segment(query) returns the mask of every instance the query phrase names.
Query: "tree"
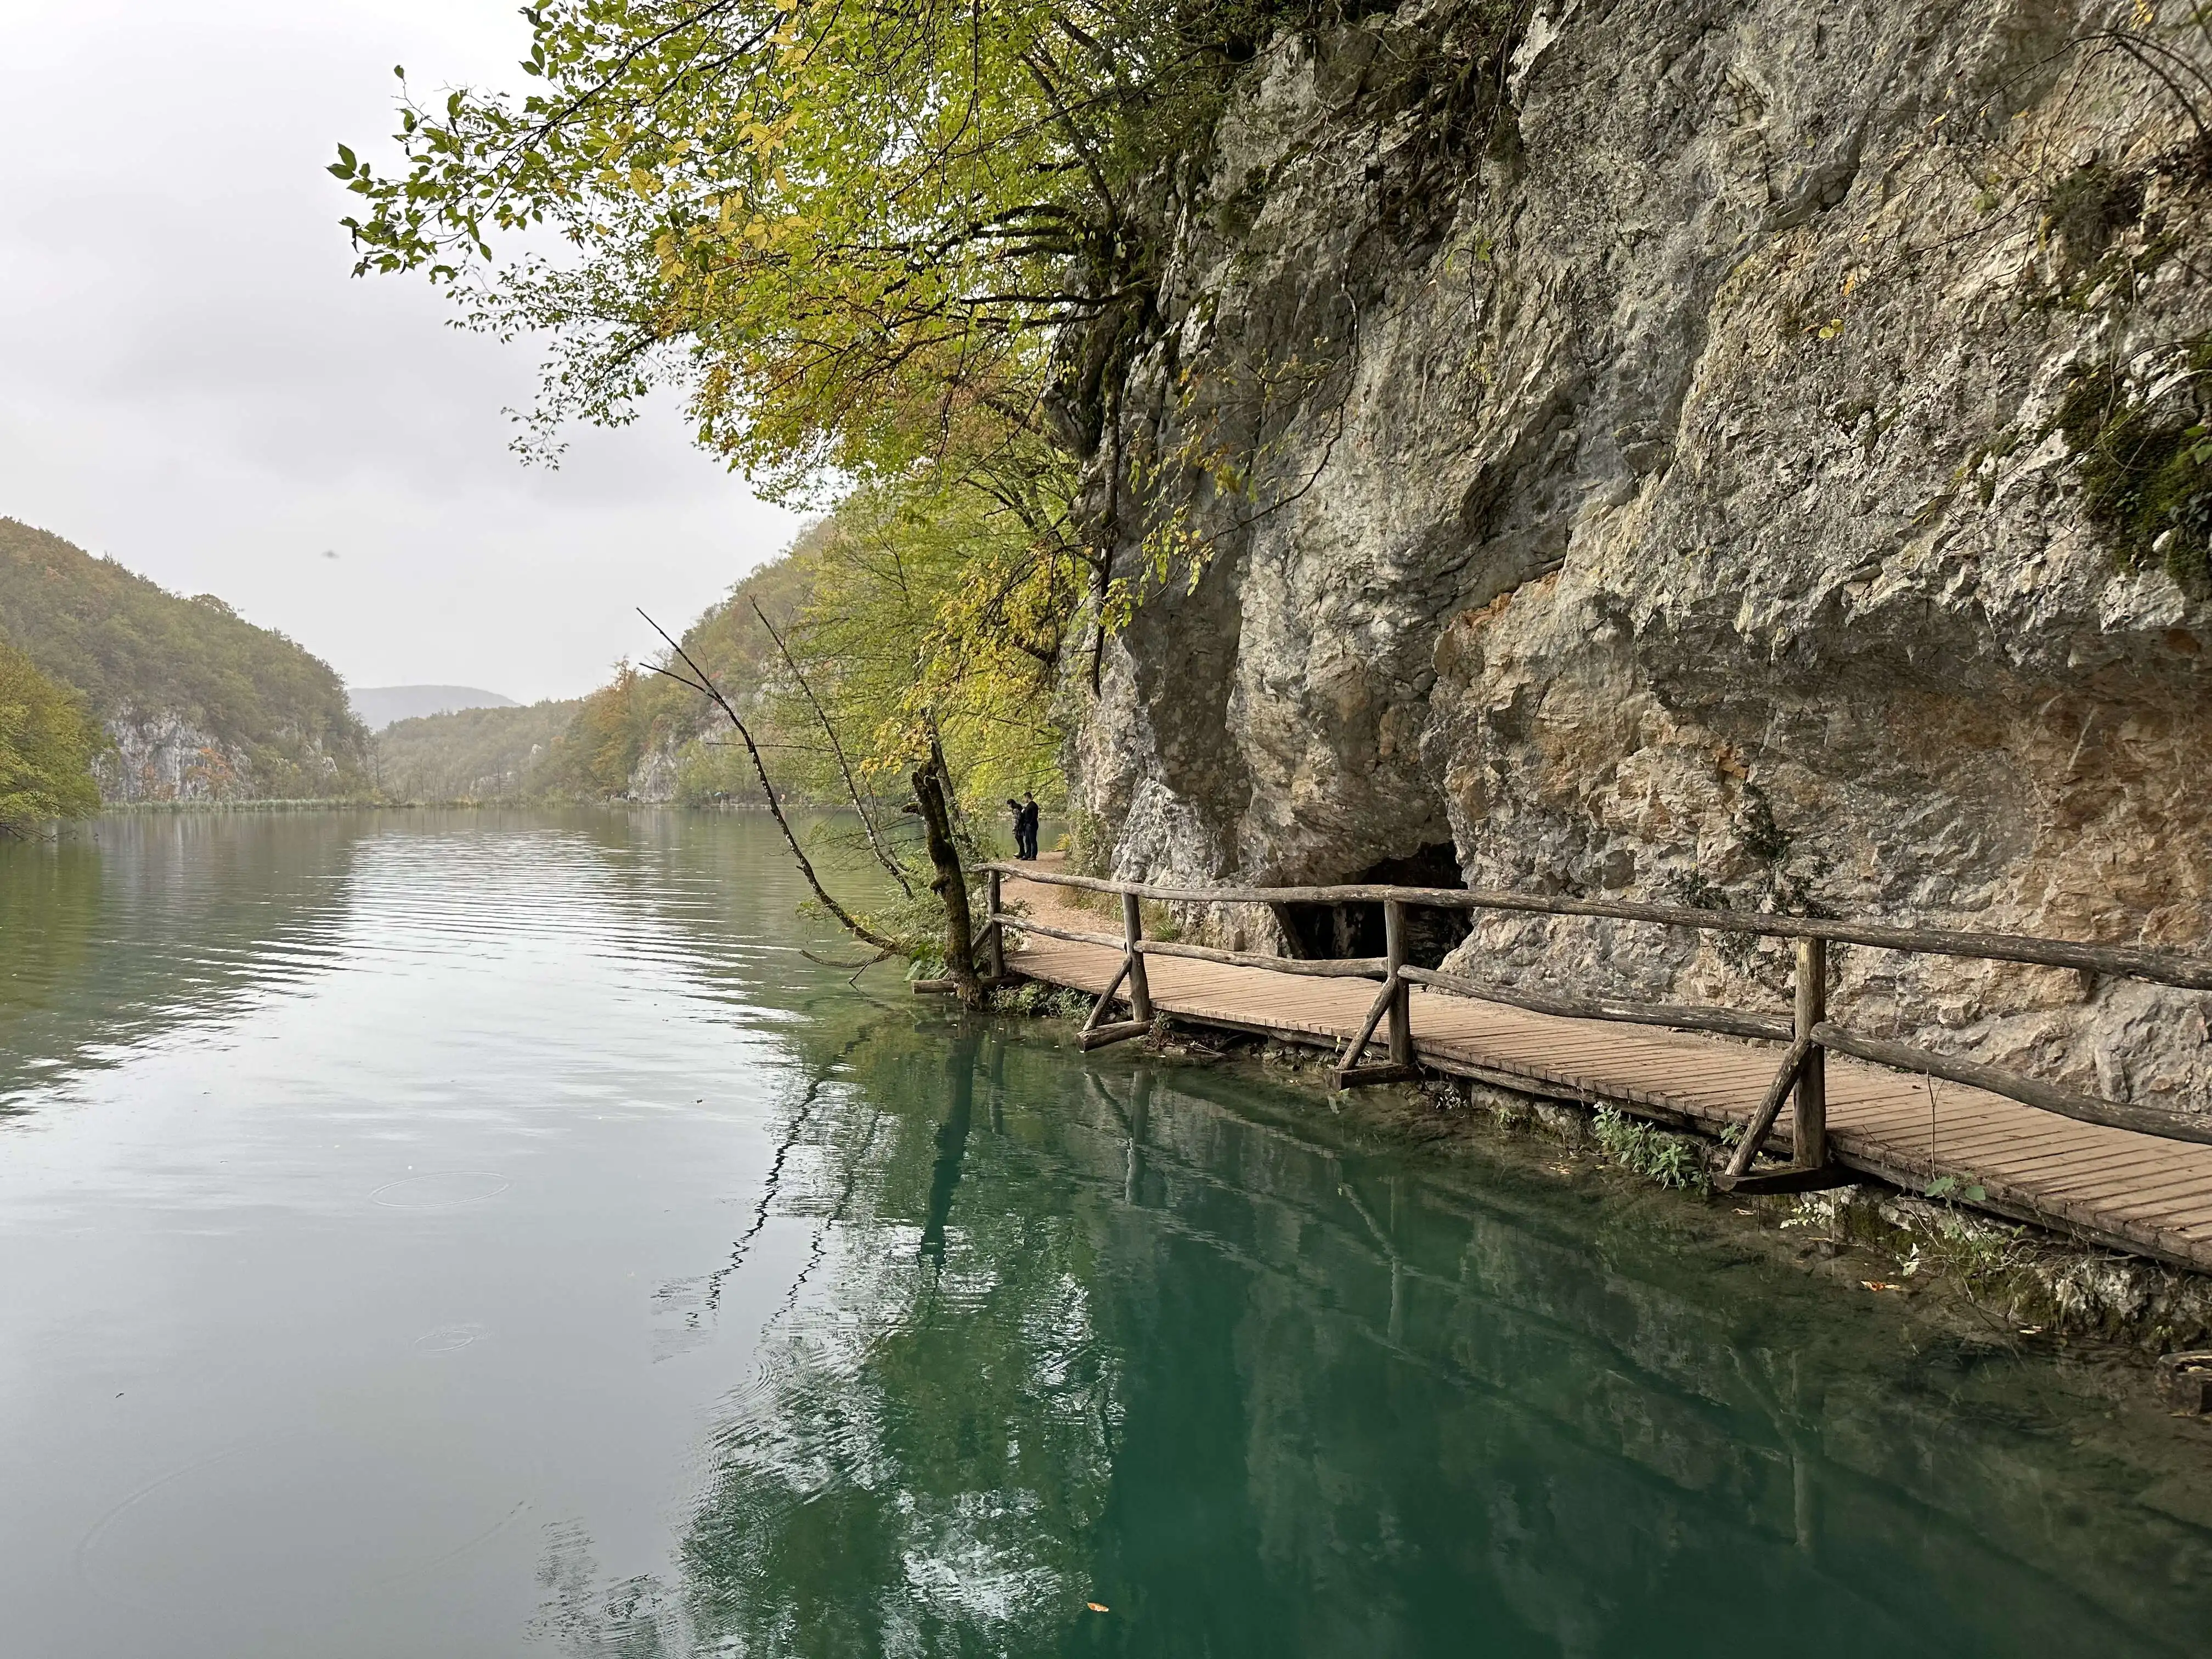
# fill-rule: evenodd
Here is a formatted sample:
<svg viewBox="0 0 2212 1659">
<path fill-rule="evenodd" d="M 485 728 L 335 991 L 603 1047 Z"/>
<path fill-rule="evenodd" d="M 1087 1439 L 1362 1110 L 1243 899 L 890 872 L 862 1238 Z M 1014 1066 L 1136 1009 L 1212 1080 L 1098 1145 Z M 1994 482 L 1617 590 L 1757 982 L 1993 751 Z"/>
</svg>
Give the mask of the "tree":
<svg viewBox="0 0 2212 1659">
<path fill-rule="evenodd" d="M 969 995 L 960 797 L 1033 765 L 1063 657 L 1089 606 L 1093 687 L 1098 643 L 1133 590 L 1114 573 L 1129 466 L 1118 454 L 1120 374 L 1152 312 L 1163 210 L 1192 133 L 1206 130 L 1234 71 L 1276 20 L 1258 0 L 550 0 L 524 10 L 533 38 L 523 70 L 543 88 L 520 97 L 465 88 L 429 103 L 401 88 L 402 171 L 387 174 L 343 145 L 331 169 L 362 203 L 349 220 L 361 273 L 417 271 L 456 292 L 471 324 L 505 338 L 536 332 L 552 346 L 527 447 L 544 448 L 564 421 L 626 422 L 656 382 L 683 386 L 700 441 L 775 495 L 851 489 L 849 557 L 823 572 L 832 592 L 810 611 L 792 675 L 815 678 L 841 769 L 913 781 L 945 917 L 945 957 Z M 650 666 L 721 699 L 711 676 L 672 660 Z M 848 915 L 824 894 L 822 903 L 872 945 L 893 935 Z M 1109 488 L 1079 489 L 1078 472 L 1097 461 Z M 612 730 L 592 736 L 592 758 L 617 758 Z M 757 763 L 745 717 L 723 705 Z"/>
<path fill-rule="evenodd" d="M 1110 340 L 1148 305 L 1152 243 L 1141 209 L 1164 186 L 1160 164 L 1203 119 L 1268 17 L 1267 6 L 1183 0 L 553 0 L 525 10 L 533 38 L 523 70 L 544 88 L 520 99 L 465 88 L 432 105 L 403 90 L 404 173 L 385 174 L 344 146 L 331 169 L 364 204 L 349 221 L 362 271 L 421 270 L 465 295 L 477 325 L 503 334 L 538 330 L 555 341 L 541 416 L 624 420 L 654 380 L 675 373 L 688 384 L 701 440 L 774 488 L 800 489 L 822 473 L 890 475 L 938 453 L 947 430 L 979 410 L 1016 429 L 1040 428 L 1054 332 L 1071 324 L 1104 324 Z M 1101 362 L 1070 362 L 1060 377 L 1058 433 L 1079 448 L 1097 441 Z M 552 258 L 544 229 L 575 251 Z"/>
<path fill-rule="evenodd" d="M 100 795 L 90 769 L 94 758 L 107 744 L 100 726 L 86 714 L 81 696 L 43 676 L 23 654 L 0 642 L 0 835 L 27 836 L 46 820 L 87 816 L 99 810 Z"/>
<path fill-rule="evenodd" d="M 1050 706 L 1080 572 L 1058 543 L 969 483 L 946 483 L 933 473 L 854 490 L 828 521 L 815 553 L 811 586 L 790 637 L 825 721 L 857 739 L 864 778 L 909 771 L 940 744 L 949 762 L 948 788 L 969 809 L 1034 785 L 1054 772 L 1061 732 Z M 801 724 L 794 710 L 784 721 L 793 730 Z"/>
</svg>

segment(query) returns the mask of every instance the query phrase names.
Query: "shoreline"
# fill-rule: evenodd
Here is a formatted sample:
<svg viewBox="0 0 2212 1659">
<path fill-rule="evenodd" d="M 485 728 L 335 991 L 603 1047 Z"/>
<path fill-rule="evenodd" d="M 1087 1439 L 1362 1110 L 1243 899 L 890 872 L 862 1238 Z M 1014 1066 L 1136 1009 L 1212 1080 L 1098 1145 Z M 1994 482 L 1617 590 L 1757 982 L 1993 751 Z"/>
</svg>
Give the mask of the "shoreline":
<svg viewBox="0 0 2212 1659">
<path fill-rule="evenodd" d="M 1776 1261 L 1828 1279 L 1842 1292 L 1896 1297 L 1964 1336 L 2059 1358 L 2100 1358 L 2124 1364 L 2155 1390 L 2167 1387 L 2160 1360 L 2212 1347 L 2212 1276 L 2069 1238 L 2029 1223 L 2009 1223 L 1873 1179 L 1805 1195 L 1743 1196 L 1714 1192 L 1710 1176 L 1729 1150 L 1712 1137 L 1659 1126 L 1607 1103 L 1592 1105 L 1449 1075 L 1337 1092 L 1324 1054 L 1278 1041 L 1183 1025 L 1163 1016 L 1151 1036 L 1129 1047 L 1151 1057 L 1206 1068 L 1251 1069 L 1324 1105 L 1337 1125 L 1419 1158 L 1504 1159 L 1583 1184 L 1604 1183 L 1717 1224 Z M 1091 999 L 1030 981 L 1040 994 L 1007 998 L 994 1012 L 1080 1023 Z"/>
</svg>

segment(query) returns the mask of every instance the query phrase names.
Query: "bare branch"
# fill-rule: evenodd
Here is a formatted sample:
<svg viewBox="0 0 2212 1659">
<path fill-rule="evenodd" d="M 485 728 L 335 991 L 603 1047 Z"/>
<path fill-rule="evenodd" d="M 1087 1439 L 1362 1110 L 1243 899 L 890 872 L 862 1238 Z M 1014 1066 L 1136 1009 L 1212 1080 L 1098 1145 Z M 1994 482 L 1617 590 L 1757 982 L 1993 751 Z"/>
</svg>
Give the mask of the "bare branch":
<svg viewBox="0 0 2212 1659">
<path fill-rule="evenodd" d="M 789 649 L 782 635 L 769 621 L 757 599 L 750 599 L 751 606 L 777 647 L 799 688 L 813 711 L 828 739 L 850 799 L 860 817 L 868 843 L 877 860 L 910 898 L 914 891 L 905 872 L 884 847 L 876 823 L 861 795 L 836 732 Z"/>
<path fill-rule="evenodd" d="M 744 742 L 764 791 L 767 804 L 804 878 L 823 908 L 851 933 L 882 951 L 896 951 L 896 944 L 854 916 L 825 890 L 785 815 L 759 750 L 745 724 L 708 675 L 660 625 L 640 609 L 639 613 L 697 678 L 696 682 L 658 666 L 645 665 L 650 671 L 706 694 L 720 708 Z"/>
</svg>

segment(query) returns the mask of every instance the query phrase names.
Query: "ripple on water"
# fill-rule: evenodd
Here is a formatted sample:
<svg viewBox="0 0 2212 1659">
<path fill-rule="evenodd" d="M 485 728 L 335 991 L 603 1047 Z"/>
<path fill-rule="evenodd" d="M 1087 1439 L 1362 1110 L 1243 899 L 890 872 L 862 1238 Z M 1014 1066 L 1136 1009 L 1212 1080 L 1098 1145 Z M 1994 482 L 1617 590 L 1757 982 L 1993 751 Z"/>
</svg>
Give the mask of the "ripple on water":
<svg viewBox="0 0 2212 1659">
<path fill-rule="evenodd" d="M 228 1597 L 249 1604 L 322 1605 L 331 1597 L 373 1592 L 443 1565 L 506 1528 L 526 1506 L 514 1490 L 514 1474 L 493 1481 L 481 1470 L 456 1467 L 451 1446 L 311 1431 L 256 1440 L 173 1471 L 141 1487 L 109 1510 L 84 1535 L 75 1553 L 79 1577 L 104 1600 L 220 1619 Z"/>
<path fill-rule="evenodd" d="M 481 1340 L 486 1334 L 483 1326 L 472 1322 L 457 1322 L 439 1326 L 418 1337 L 412 1345 L 416 1352 L 427 1354 L 442 1354 L 458 1352 Z"/>
<path fill-rule="evenodd" d="M 509 1178 L 495 1172 L 477 1170 L 448 1170 L 409 1176 L 384 1184 L 370 1193 L 372 1201 L 387 1207 L 410 1208 L 447 1207 L 480 1201 L 501 1194 L 513 1185 Z"/>
</svg>

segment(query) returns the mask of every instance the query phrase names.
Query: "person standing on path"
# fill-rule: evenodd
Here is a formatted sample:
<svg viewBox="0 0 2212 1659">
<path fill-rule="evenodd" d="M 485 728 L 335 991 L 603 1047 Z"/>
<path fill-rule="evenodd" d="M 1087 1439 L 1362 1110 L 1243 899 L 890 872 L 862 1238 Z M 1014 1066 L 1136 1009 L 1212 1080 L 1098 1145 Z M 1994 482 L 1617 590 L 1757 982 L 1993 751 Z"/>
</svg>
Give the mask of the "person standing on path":
<svg viewBox="0 0 2212 1659">
<path fill-rule="evenodd" d="M 1036 858 L 1041 810 L 1035 800 L 1033 792 L 1027 792 L 1023 801 L 1018 803 L 1010 798 L 1006 803 L 1014 813 L 1014 829 L 1018 860 L 1033 860 Z"/>
</svg>

